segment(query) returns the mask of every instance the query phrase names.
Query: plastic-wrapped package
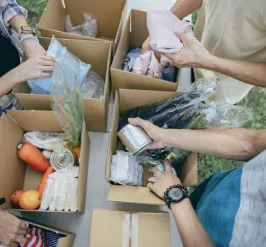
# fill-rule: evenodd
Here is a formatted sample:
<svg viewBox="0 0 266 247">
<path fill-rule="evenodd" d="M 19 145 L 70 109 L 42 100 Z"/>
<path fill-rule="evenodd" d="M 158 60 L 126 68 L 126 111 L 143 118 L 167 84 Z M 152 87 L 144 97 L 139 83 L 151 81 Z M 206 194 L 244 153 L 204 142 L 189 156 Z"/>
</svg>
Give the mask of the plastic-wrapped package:
<svg viewBox="0 0 266 247">
<path fill-rule="evenodd" d="M 81 135 L 83 126 L 84 114 L 84 108 L 80 90 L 80 86 L 76 69 L 66 72 L 65 69 L 67 67 L 61 65 L 66 63 L 70 66 L 68 59 L 66 60 L 64 56 L 59 58 L 60 62 L 56 63 L 53 75 L 53 85 L 51 93 L 52 103 L 52 109 L 61 125 L 62 128 L 67 135 L 66 140 L 67 147 L 72 147 L 79 146 L 81 141 Z"/>
<path fill-rule="evenodd" d="M 69 33 L 77 35 L 80 35 L 90 37 L 97 37 L 98 33 L 98 27 L 97 20 L 93 19 L 90 15 L 86 14 L 84 14 L 84 18 L 85 20 L 83 24 L 77 26 L 73 26 L 71 19 L 69 15 L 67 15 L 65 22 L 66 31 Z"/>
<path fill-rule="evenodd" d="M 64 140 L 66 136 L 66 134 L 64 133 L 56 133 L 44 132 L 34 131 L 32 132 L 26 132 L 23 137 L 23 143 L 28 142 L 32 144 L 40 149 L 50 150 L 53 151 L 57 149 L 63 148 L 66 146 L 66 142 Z"/>
<path fill-rule="evenodd" d="M 100 75 L 93 71 L 90 71 L 87 75 L 84 81 L 81 86 L 81 94 L 82 98 L 87 98 L 85 99 L 92 98 L 103 99 L 104 95 L 104 90 L 105 82 Z"/>
<path fill-rule="evenodd" d="M 121 151 L 117 151 L 116 155 L 112 155 L 111 175 L 110 179 L 112 182 L 117 183 L 122 185 L 135 186 L 142 186 L 143 183 L 142 178 L 143 172 L 143 168 L 138 162 L 136 157 L 131 155 L 130 153 Z"/>
<path fill-rule="evenodd" d="M 59 211 L 70 211 L 77 212 L 77 198 L 78 182 L 77 180 L 78 168 L 74 167 L 70 169 L 63 169 L 59 171 L 53 172 L 55 173 L 49 175 L 42 199 L 41 203 L 40 210 Z"/>
<path fill-rule="evenodd" d="M 32 90 L 32 93 L 37 94 L 50 94 L 52 88 L 53 82 L 57 79 L 59 72 L 64 71 L 64 76 L 69 84 L 70 86 L 75 82 L 79 86 L 82 84 L 85 78 L 91 67 L 90 65 L 83 62 L 71 53 L 57 41 L 57 39 L 53 36 L 50 44 L 47 51 L 46 55 L 55 57 L 56 62 L 53 74 L 50 78 L 41 78 L 28 82 L 28 83 Z M 63 79 L 62 77 L 61 75 L 61 79 Z"/>
</svg>

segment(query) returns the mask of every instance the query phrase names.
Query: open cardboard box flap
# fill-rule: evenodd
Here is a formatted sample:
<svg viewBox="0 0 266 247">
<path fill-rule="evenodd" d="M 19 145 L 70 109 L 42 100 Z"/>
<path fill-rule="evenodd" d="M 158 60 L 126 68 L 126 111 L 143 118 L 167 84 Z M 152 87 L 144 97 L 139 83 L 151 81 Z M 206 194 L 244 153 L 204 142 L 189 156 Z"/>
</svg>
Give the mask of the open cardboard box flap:
<svg viewBox="0 0 266 247">
<path fill-rule="evenodd" d="M 136 107 L 147 105 L 160 102 L 172 96 L 177 94 L 173 92 L 146 91 L 140 90 L 136 90 L 120 89 L 116 94 L 112 124 L 112 128 L 110 134 L 107 157 L 106 172 L 105 176 L 107 181 L 110 183 L 110 179 L 112 156 L 116 153 L 118 145 L 117 133 L 118 127 L 118 123 L 120 114 L 125 112 Z M 127 186 L 111 185 L 108 197 L 108 201 L 116 201 L 123 202 L 138 203 L 158 205 L 164 205 L 165 202 L 157 197 L 146 187 Z M 183 184 L 186 186 L 192 185 L 197 183 L 197 155 L 194 153 L 192 153 L 187 160 L 186 163 L 181 166 L 177 173 Z"/>
<path fill-rule="evenodd" d="M 17 147 L 21 142 L 25 131 L 61 132 L 63 131 L 53 113 L 54 112 L 42 111 L 8 111 L 9 116 L 3 114 L 0 123 L 0 147 L 2 151 L 0 165 L 0 178 L 1 184 L 0 191 L 0 195 L 6 198 L 7 202 L 2 207 L 6 209 L 13 209 L 9 199 L 13 191 L 20 189 L 26 190 L 31 189 L 37 189 L 43 175 L 43 174 L 32 168 L 20 160 L 17 154 Z M 85 208 L 88 166 L 89 152 L 89 140 L 85 122 L 84 120 L 81 142 L 81 152 L 79 168 L 78 191 L 78 200 L 77 202 L 78 212 L 84 212 Z M 42 211 L 46 213 L 51 211 Z"/>
<path fill-rule="evenodd" d="M 47 5 L 38 25 L 38 27 L 43 37 L 50 37 L 54 35 L 59 38 L 78 39 L 84 39 L 96 41 L 103 40 L 114 41 L 115 44 L 117 44 L 120 38 L 121 34 L 123 18 L 125 18 L 126 10 L 126 0 L 114 0 L 110 1 L 102 0 L 64 0 L 65 7 L 60 0 L 50 0 Z M 84 21 L 83 12 L 88 14 L 97 20 L 98 26 L 98 36 L 94 38 L 70 34 L 65 31 L 65 23 L 66 15 L 69 14 L 72 22 L 75 26 L 83 23 Z"/>
<path fill-rule="evenodd" d="M 171 247 L 170 236 L 170 221 L 169 214 L 164 212 L 134 212 L 126 211 L 104 210 L 93 210 L 91 222 L 90 247 L 108 246 L 111 247 L 122 247 L 123 240 L 125 236 L 123 234 L 123 225 L 126 214 L 137 215 L 137 229 L 131 229 L 137 231 L 138 247 L 145 247 L 149 246 L 158 247 Z"/>
<path fill-rule="evenodd" d="M 101 132 L 106 132 L 106 126 L 108 106 L 109 101 L 110 85 L 110 73 L 109 71 L 111 60 L 112 49 L 110 43 L 104 42 L 93 42 L 84 40 L 80 40 L 58 39 L 58 41 L 72 53 L 84 62 L 92 65 L 91 70 L 99 74 L 105 81 L 104 96 L 103 100 L 95 99 L 83 99 L 84 109 L 84 114 L 87 125 L 87 127 L 90 131 Z M 13 89 L 13 91 L 25 110 L 51 110 L 51 99 L 50 95 L 44 95 L 30 94 L 30 89 L 26 82 L 21 84 L 20 84 Z M 51 41 L 51 38 L 40 38 L 40 43 L 46 51 Z"/>
<path fill-rule="evenodd" d="M 161 79 L 157 79 L 144 76 L 129 72 L 122 71 L 122 64 L 128 52 L 132 49 L 137 47 L 141 48 L 143 43 L 149 35 L 146 23 L 146 12 L 141 11 L 137 10 L 131 10 L 130 16 L 128 18 L 119 43 L 111 68 L 112 86 L 112 90 L 114 94 L 119 88 L 130 89 L 152 90 L 165 91 L 176 91 L 178 83 L 169 82 Z M 181 70 L 178 70 L 177 81 L 179 81 L 180 73 Z"/>
</svg>

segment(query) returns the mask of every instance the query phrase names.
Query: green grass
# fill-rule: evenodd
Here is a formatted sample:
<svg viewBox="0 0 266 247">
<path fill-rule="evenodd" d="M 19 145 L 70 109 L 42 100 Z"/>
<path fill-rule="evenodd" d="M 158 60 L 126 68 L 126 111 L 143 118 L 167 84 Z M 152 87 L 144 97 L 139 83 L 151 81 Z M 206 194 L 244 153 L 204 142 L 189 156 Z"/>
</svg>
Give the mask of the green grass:
<svg viewBox="0 0 266 247">
<path fill-rule="evenodd" d="M 32 27 L 37 31 L 37 25 L 42 14 L 47 4 L 48 0 L 17 0 L 18 3 L 22 6 L 28 10 L 28 16 L 27 21 L 28 19 L 28 24 Z M 38 31 L 37 33 L 38 37 L 40 34 Z"/>
</svg>

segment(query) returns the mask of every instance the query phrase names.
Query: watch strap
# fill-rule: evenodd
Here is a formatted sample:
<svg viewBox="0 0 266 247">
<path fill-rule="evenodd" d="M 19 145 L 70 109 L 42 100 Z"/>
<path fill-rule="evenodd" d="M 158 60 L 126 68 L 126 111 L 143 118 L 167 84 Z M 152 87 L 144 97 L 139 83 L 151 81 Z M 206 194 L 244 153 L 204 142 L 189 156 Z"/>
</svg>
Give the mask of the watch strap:
<svg viewBox="0 0 266 247">
<path fill-rule="evenodd" d="M 25 35 L 22 39 L 21 37 L 20 40 L 19 40 L 22 45 L 22 43 L 23 41 L 27 39 L 33 39 L 37 42 L 39 43 L 39 40 L 36 36 L 28 35 L 26 37 Z"/>
<path fill-rule="evenodd" d="M 171 203 L 175 202 L 179 202 L 183 200 L 184 199 L 189 197 L 188 195 L 188 191 L 186 187 L 182 185 L 178 184 L 171 186 L 165 191 L 164 196 L 164 200 L 169 209 L 171 208 Z M 170 190 L 174 188 L 179 188 L 183 193 L 183 197 L 178 201 L 170 200 L 169 195 L 168 195 Z"/>
</svg>

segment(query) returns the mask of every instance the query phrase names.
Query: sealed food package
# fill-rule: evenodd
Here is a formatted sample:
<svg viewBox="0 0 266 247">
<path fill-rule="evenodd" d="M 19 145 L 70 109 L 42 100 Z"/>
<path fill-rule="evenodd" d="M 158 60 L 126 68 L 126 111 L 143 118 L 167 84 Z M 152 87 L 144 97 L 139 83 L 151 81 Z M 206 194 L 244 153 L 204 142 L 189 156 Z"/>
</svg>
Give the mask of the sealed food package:
<svg viewBox="0 0 266 247">
<path fill-rule="evenodd" d="M 101 76 L 95 72 L 94 71 L 90 71 L 85 78 L 81 86 L 81 94 L 82 98 L 87 98 L 85 99 L 92 98 L 103 99 L 104 94 L 104 90 L 105 82 Z"/>
<path fill-rule="evenodd" d="M 56 63 L 53 74 L 50 78 L 41 78 L 28 82 L 28 83 L 32 90 L 32 93 L 37 94 L 50 94 L 52 87 L 53 81 L 57 79 L 55 78 L 60 72 L 56 70 L 64 71 L 64 75 L 66 79 L 70 86 L 75 82 L 80 87 L 91 67 L 90 65 L 83 62 L 71 53 L 57 41 L 57 39 L 53 36 L 50 44 L 47 51 L 47 56 L 51 56 L 55 57 Z"/>
<path fill-rule="evenodd" d="M 91 37 L 95 38 L 98 34 L 98 27 L 97 20 L 93 19 L 90 15 L 86 14 L 84 14 L 84 18 L 85 20 L 83 24 L 77 26 L 73 26 L 71 19 L 69 15 L 67 15 L 65 22 L 66 31 L 69 33 L 77 35 L 88 36 L 86 37 Z"/>
<path fill-rule="evenodd" d="M 110 180 L 115 183 L 117 183 L 121 185 L 136 186 L 142 186 L 143 184 L 142 178 L 143 172 L 143 168 L 139 163 L 137 160 L 136 156 L 132 156 L 130 153 L 121 151 L 116 151 L 118 152 L 114 155 L 112 157 L 111 175 Z"/>
<path fill-rule="evenodd" d="M 66 65 L 70 66 L 69 61 L 63 57 L 60 57 L 58 63 L 56 63 L 53 75 L 53 85 L 51 93 L 52 101 L 52 109 L 56 116 L 59 122 L 67 137 L 65 138 L 67 147 L 72 147 L 79 146 L 81 141 L 81 136 L 83 125 L 84 108 L 80 90 L 79 77 L 78 73 L 75 69 L 67 71 L 65 69 Z"/>
</svg>

